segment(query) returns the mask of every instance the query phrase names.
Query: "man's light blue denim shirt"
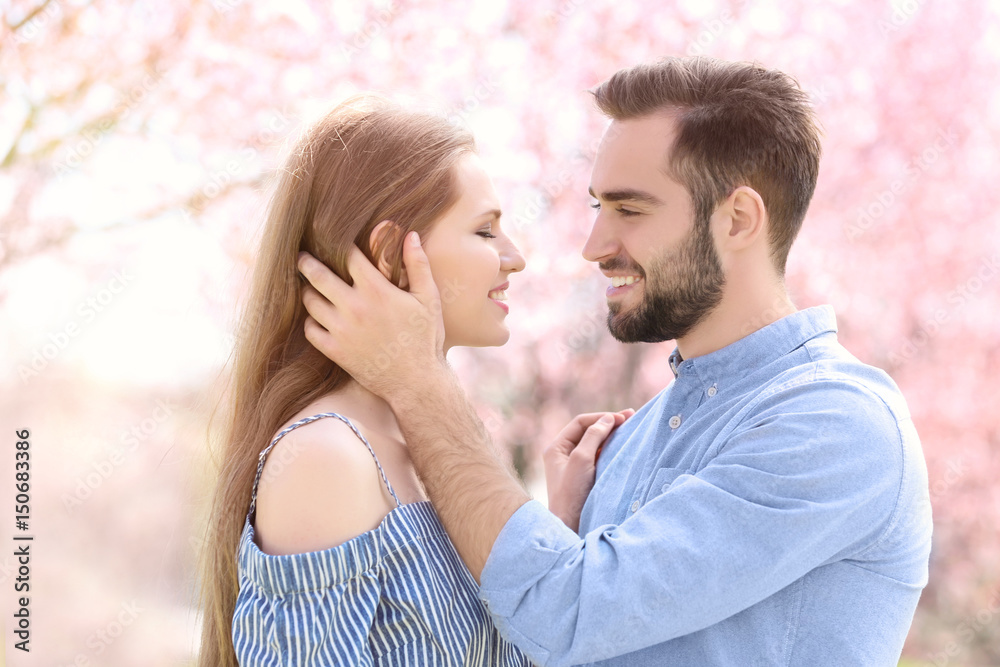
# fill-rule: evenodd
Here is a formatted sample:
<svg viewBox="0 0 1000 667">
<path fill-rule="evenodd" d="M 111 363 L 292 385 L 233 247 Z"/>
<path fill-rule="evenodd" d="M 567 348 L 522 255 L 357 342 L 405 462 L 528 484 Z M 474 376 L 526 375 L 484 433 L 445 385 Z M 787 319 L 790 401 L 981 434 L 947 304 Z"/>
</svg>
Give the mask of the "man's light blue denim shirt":
<svg viewBox="0 0 1000 667">
<path fill-rule="evenodd" d="M 918 438 L 902 395 L 886 373 L 858 361 L 837 342 L 834 309 L 822 306 L 794 313 L 708 355 L 680 361 L 676 351 L 670 362 L 677 378 L 618 429 L 601 453 L 595 485 L 583 510 L 579 536 L 534 500 L 519 508 L 501 531 L 481 576 L 481 594 L 502 633 L 540 665 L 662 666 L 722 665 L 895 666 L 927 576 L 931 537 L 931 517 L 926 469 Z"/>
</svg>

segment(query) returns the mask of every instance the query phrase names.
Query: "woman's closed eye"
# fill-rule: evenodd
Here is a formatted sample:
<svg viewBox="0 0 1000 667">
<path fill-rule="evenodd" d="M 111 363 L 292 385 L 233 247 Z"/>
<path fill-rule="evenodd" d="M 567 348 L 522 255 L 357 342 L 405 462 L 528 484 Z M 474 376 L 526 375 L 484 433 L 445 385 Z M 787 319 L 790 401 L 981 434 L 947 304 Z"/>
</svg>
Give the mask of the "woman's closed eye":
<svg viewBox="0 0 1000 667">
<path fill-rule="evenodd" d="M 476 233 L 484 238 L 491 239 L 495 238 L 497 237 L 488 230 L 481 230 Z"/>
</svg>

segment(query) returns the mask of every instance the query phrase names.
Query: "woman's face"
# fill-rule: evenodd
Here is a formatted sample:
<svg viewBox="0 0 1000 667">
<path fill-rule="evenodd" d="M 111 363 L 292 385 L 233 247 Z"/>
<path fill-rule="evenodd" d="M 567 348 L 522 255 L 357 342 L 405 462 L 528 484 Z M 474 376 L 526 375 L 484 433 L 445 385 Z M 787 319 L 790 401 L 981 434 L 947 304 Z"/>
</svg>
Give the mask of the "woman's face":
<svg viewBox="0 0 1000 667">
<path fill-rule="evenodd" d="M 500 204 L 490 177 L 484 169 L 478 155 L 469 152 L 456 163 L 456 180 L 460 196 L 455 205 L 437 221 L 422 241 L 423 248 L 428 258 L 432 274 L 440 292 L 445 330 L 445 350 L 455 346 L 497 346 L 506 343 L 510 334 L 505 322 L 507 311 L 505 290 L 510 273 L 523 270 L 525 261 L 513 243 L 500 228 Z"/>
</svg>

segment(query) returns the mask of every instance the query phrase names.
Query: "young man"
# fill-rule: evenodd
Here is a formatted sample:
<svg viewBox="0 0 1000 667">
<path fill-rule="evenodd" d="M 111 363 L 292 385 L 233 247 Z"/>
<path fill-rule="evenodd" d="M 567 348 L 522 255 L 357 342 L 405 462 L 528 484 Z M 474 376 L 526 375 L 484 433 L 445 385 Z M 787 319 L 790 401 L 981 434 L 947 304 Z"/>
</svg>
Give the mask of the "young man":
<svg viewBox="0 0 1000 667">
<path fill-rule="evenodd" d="M 530 497 L 491 452 L 489 440 L 440 352 L 439 296 L 418 243 L 408 238 L 404 256 L 411 292 L 397 290 L 357 251 L 351 262 L 352 288 L 307 255 L 299 267 L 315 288 L 305 292 L 308 340 L 391 405 L 433 503 L 502 632 L 541 665 L 895 665 L 927 575 L 931 525 L 927 478 L 919 442 L 903 398 L 888 375 L 858 361 L 837 343 L 835 315 L 828 305 L 797 312 L 783 288 L 784 264 L 815 187 L 821 146 L 806 96 L 788 76 L 750 64 L 698 59 L 669 59 L 620 71 L 594 91 L 600 109 L 612 118 L 595 160 L 590 189 L 600 210 L 582 254 L 610 278 L 608 328 L 622 342 L 675 340 L 671 384 L 617 429 L 604 448 L 576 532 Z M 611 428 L 599 422 L 569 435 L 589 451 Z M 365 363 L 397 345 L 406 331 L 405 349 L 386 369 Z M 577 459 L 562 457 L 568 475 L 578 475 Z M 562 516 L 572 525 L 578 505 Z"/>
</svg>

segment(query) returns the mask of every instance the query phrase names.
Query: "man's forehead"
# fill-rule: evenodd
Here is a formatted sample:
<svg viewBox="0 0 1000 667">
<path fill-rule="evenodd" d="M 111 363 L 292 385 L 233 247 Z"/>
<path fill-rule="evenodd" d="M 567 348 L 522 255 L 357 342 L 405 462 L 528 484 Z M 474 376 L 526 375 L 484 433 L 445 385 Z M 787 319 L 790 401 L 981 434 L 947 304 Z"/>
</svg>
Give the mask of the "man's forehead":
<svg viewBox="0 0 1000 667">
<path fill-rule="evenodd" d="M 676 130 L 676 114 L 667 112 L 658 112 L 642 116 L 621 120 L 613 120 L 605 130 L 600 143 L 602 147 L 606 145 L 634 144 L 645 145 L 656 144 L 660 147 L 668 147 L 674 141 Z"/>
<path fill-rule="evenodd" d="M 596 155 L 592 171 L 591 186 L 595 194 L 599 196 L 604 192 L 615 192 L 633 189 L 648 191 L 674 182 L 669 173 L 668 167 L 669 153 L 674 137 L 673 118 L 663 114 L 622 121 L 614 121 L 606 130 Z"/>
</svg>

